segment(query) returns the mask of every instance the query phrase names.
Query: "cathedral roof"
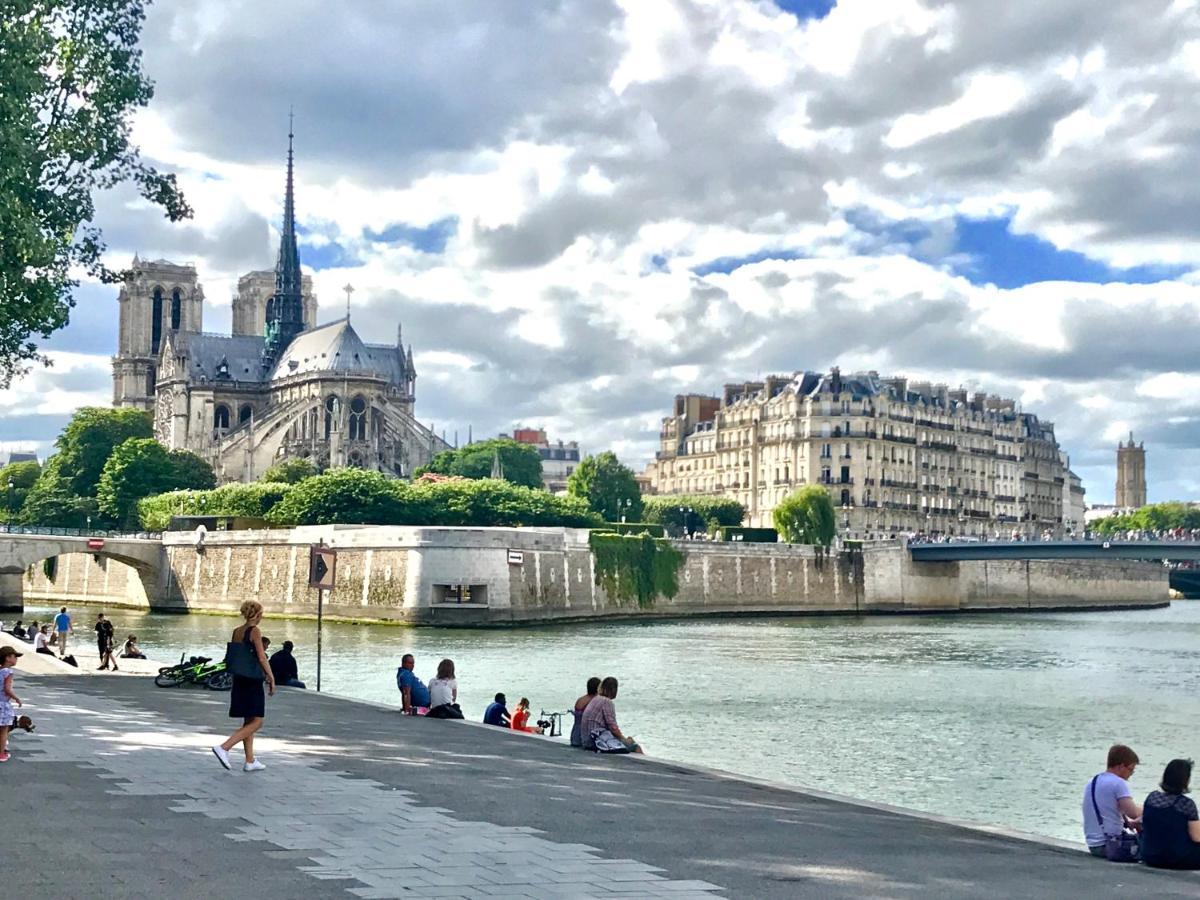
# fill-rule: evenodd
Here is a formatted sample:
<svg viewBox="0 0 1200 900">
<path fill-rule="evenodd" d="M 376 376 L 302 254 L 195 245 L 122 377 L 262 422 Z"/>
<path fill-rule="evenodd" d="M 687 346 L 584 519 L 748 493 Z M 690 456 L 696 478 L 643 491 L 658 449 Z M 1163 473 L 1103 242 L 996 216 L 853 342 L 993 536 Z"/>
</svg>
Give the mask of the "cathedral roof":
<svg viewBox="0 0 1200 900">
<path fill-rule="evenodd" d="M 262 381 L 261 356 L 265 338 L 258 336 L 234 336 L 203 333 L 179 332 L 176 336 L 177 352 L 187 357 L 187 375 L 190 380 L 227 378 L 234 381 L 257 382 Z"/>
<path fill-rule="evenodd" d="M 330 372 L 380 376 L 395 384 L 403 383 L 406 376 L 404 360 L 396 347 L 364 344 L 347 319 L 342 319 L 299 334 L 284 351 L 271 374 L 272 379 L 307 373 Z"/>
</svg>

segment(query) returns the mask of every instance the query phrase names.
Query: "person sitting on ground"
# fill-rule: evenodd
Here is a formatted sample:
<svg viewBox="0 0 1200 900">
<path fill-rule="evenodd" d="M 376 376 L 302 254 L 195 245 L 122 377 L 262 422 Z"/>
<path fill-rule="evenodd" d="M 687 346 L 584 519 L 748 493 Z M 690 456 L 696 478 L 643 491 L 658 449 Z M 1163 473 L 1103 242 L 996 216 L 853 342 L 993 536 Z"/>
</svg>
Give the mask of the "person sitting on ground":
<svg viewBox="0 0 1200 900">
<path fill-rule="evenodd" d="M 457 686 L 454 663 L 449 659 L 443 659 L 438 666 L 436 677 L 429 682 L 430 707 L 427 714 L 428 717 L 447 719 L 462 719 L 464 716 L 457 702 Z"/>
<path fill-rule="evenodd" d="M 530 702 L 528 698 L 522 697 L 519 702 L 516 709 L 513 714 L 510 728 L 528 733 L 534 733 L 541 734 L 543 730 L 539 727 L 530 726 L 527 724 L 530 717 Z"/>
<path fill-rule="evenodd" d="M 288 640 L 283 643 L 282 648 L 272 655 L 269 660 L 270 667 L 275 676 L 277 685 L 289 686 L 304 689 L 307 685 L 298 679 L 298 666 L 293 654 L 294 644 Z"/>
<path fill-rule="evenodd" d="M 570 735 L 570 746 L 579 748 L 583 746 L 581 727 L 582 715 L 590 701 L 597 695 L 601 682 L 601 678 L 593 676 L 586 682 L 586 693 L 577 699 L 572 710 L 573 723 Z"/>
<path fill-rule="evenodd" d="M 1185 795 L 1189 792 L 1193 762 L 1189 759 L 1173 759 L 1167 764 L 1158 790 L 1150 793 L 1144 801 L 1140 858 L 1148 866 L 1173 869 L 1200 869 L 1200 815 L 1195 802 Z"/>
<path fill-rule="evenodd" d="M 34 641 L 36 634 L 40 632 L 40 627 L 37 621 L 35 619 L 26 630 L 25 640 L 31 643 Z"/>
<path fill-rule="evenodd" d="M 54 652 L 50 648 L 50 640 L 49 625 L 42 625 L 39 631 L 36 633 L 33 641 L 35 653 L 55 656 Z"/>
<path fill-rule="evenodd" d="M 23 625 L 22 620 L 17 620 L 13 626 L 10 633 L 15 637 L 21 639 L 25 639 L 26 635 L 26 630 Z"/>
<path fill-rule="evenodd" d="M 1141 828 L 1141 810 L 1134 801 L 1128 781 L 1139 762 L 1137 754 L 1126 745 L 1116 744 L 1108 750 L 1107 769 L 1090 780 L 1085 788 L 1082 801 L 1083 825 L 1086 843 L 1091 855 L 1106 858 L 1106 843 L 1109 838 L 1120 836 L 1126 827 Z"/>
<path fill-rule="evenodd" d="M 497 693 L 493 702 L 486 708 L 483 719 L 483 724 L 506 728 L 510 726 L 511 718 L 506 707 L 506 697 L 504 693 Z"/>
<path fill-rule="evenodd" d="M 398 669 L 396 678 L 397 686 L 401 693 L 403 714 L 412 715 L 424 715 L 430 706 L 430 697 L 429 690 L 426 686 L 414 673 L 415 661 L 413 654 L 405 654 L 402 658 L 401 665 Z"/>
<path fill-rule="evenodd" d="M 130 634 L 124 643 L 121 658 L 132 659 L 146 659 L 146 656 L 142 652 L 138 644 L 136 635 Z"/>
<path fill-rule="evenodd" d="M 591 700 L 584 711 L 581 723 L 581 732 L 583 736 L 583 748 L 602 753 L 643 753 L 642 749 L 633 738 L 624 736 L 617 724 L 614 701 L 618 692 L 618 679 L 609 675 L 602 680 L 598 695 Z"/>
</svg>

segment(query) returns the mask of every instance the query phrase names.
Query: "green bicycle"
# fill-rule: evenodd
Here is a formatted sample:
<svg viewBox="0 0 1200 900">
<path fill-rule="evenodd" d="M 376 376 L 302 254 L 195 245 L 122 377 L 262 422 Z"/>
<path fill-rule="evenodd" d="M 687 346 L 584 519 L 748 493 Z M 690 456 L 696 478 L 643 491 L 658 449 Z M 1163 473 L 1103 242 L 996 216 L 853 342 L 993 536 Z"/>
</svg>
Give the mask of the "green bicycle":
<svg viewBox="0 0 1200 900">
<path fill-rule="evenodd" d="M 221 691 L 230 690 L 233 683 L 233 674 L 227 670 L 224 660 L 215 663 L 208 657 L 193 656 L 185 662 L 182 654 L 180 664 L 161 668 L 155 678 L 155 685 L 164 688 L 175 687 L 186 683 L 203 685 L 209 689 Z"/>
</svg>

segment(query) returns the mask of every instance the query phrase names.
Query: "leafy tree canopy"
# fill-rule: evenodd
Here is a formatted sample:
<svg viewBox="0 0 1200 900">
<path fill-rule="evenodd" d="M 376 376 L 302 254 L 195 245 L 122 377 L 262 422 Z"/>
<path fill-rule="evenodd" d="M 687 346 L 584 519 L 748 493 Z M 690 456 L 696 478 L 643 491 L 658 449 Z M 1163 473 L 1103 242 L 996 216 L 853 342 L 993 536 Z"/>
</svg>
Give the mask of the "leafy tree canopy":
<svg viewBox="0 0 1200 900">
<path fill-rule="evenodd" d="M 633 470 L 621 463 L 613 452 L 606 451 L 598 455 L 586 457 L 568 477 L 567 491 L 570 496 L 581 498 L 587 502 L 590 509 L 600 514 L 605 520 L 615 522 L 623 516 L 630 522 L 641 521 L 643 502 Z"/>
<path fill-rule="evenodd" d="M 0 239 L 0 386 L 6 386 L 28 361 L 42 360 L 34 336 L 44 339 L 68 322 L 76 270 L 112 283 L 121 276 L 102 265 L 103 240 L 93 221 L 95 193 L 131 182 L 145 200 L 162 208 L 172 222 L 191 215 L 172 175 L 163 175 L 144 163 L 130 140 L 132 114 L 151 100 L 152 86 L 142 73 L 138 46 L 147 0 L 5 0 L 0 17 Z"/>
<path fill-rule="evenodd" d="M 151 438 L 131 438 L 117 447 L 104 465 L 97 491 L 97 501 L 100 512 L 119 525 L 134 525 L 137 501 L 171 489 L 184 488 L 208 489 L 216 483 L 212 470 L 202 459 L 185 451 L 168 452 L 161 444 Z"/>
<path fill-rule="evenodd" d="M 97 488 L 103 468 L 116 447 L 133 438 L 151 438 L 154 432 L 150 412 L 131 408 L 115 408 L 84 407 L 77 410 L 56 441 L 58 465 L 57 476 L 65 480 L 65 487 L 70 492 L 83 497 L 93 496 Z"/>
<path fill-rule="evenodd" d="M 807 485 L 787 497 L 774 508 L 773 519 L 777 531 L 785 542 L 817 545 L 827 547 L 832 543 L 836 534 L 836 516 L 831 498 L 827 490 L 819 485 Z"/>
<path fill-rule="evenodd" d="M 414 474 L 419 476 L 426 472 L 448 475 L 456 475 L 471 479 L 491 478 L 497 455 L 502 468 L 504 480 L 531 488 L 541 488 L 543 484 L 541 459 L 536 448 L 509 438 L 498 438 L 474 443 L 460 448 L 443 451 L 435 456 L 429 464 L 418 469 Z"/>
<path fill-rule="evenodd" d="M 0 468 L 0 522 L 11 522 L 15 520 L 31 489 L 41 474 L 41 465 L 35 461 L 23 461 L 8 464 Z"/>
<path fill-rule="evenodd" d="M 317 474 L 317 469 L 308 459 L 294 457 L 278 462 L 271 466 L 259 477 L 258 481 L 266 483 L 296 483 Z"/>
<path fill-rule="evenodd" d="M 1179 528 L 1193 529 L 1200 528 L 1200 509 L 1178 501 L 1169 501 L 1162 503 L 1149 505 L 1127 513 L 1111 515 L 1093 522 L 1089 527 L 1094 530 L 1106 535 L 1127 531 L 1164 531 Z"/>
<path fill-rule="evenodd" d="M 235 516 L 253 518 L 265 518 L 269 510 L 285 496 L 293 486 L 285 483 L 257 482 L 252 484 L 231 483 L 212 490 L 176 490 L 140 499 L 137 504 L 138 516 L 143 528 L 150 531 L 164 531 L 173 516 Z"/>
<path fill-rule="evenodd" d="M 70 490 L 69 481 L 61 474 L 61 455 L 55 455 L 48 459 L 37 480 L 30 489 L 22 505 L 18 520 L 21 524 L 71 528 L 86 528 L 89 517 L 99 520 L 100 516 L 95 499 L 81 497 Z"/>
<path fill-rule="evenodd" d="M 694 531 L 701 527 L 736 526 L 741 524 L 745 516 L 745 509 L 741 503 L 725 497 L 701 495 L 658 495 L 644 498 L 644 508 L 643 517 L 645 521 L 677 527 L 685 527 Z"/>
</svg>

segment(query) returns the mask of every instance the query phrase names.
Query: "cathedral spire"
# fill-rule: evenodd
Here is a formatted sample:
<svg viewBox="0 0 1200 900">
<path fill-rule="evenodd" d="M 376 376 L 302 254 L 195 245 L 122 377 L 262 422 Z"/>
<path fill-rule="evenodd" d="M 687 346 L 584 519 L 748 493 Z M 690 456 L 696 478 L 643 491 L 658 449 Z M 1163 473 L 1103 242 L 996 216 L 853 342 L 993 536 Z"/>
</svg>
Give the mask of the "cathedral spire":
<svg viewBox="0 0 1200 900">
<path fill-rule="evenodd" d="M 269 368 L 295 336 L 305 329 L 302 290 L 302 278 L 295 227 L 293 128 L 293 117 L 289 111 L 288 151 L 283 223 L 275 273 L 275 292 L 268 305 L 269 312 L 266 325 L 266 341 L 263 354 L 263 368 Z"/>
</svg>

